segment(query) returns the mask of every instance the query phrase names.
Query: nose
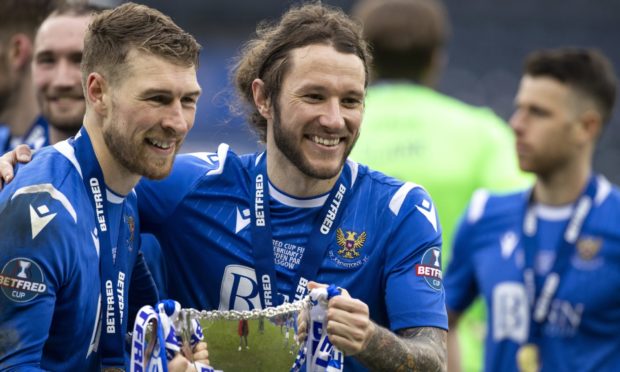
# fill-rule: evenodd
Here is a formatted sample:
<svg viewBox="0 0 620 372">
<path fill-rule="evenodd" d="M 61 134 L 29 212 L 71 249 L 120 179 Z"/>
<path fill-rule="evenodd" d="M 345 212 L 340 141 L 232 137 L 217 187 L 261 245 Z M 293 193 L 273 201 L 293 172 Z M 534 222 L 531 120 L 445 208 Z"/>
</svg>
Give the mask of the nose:
<svg viewBox="0 0 620 372">
<path fill-rule="evenodd" d="M 187 117 L 188 114 L 179 100 L 175 100 L 171 103 L 162 120 L 162 127 L 169 130 L 173 132 L 177 135 L 183 137 L 186 135 L 191 128 L 193 124 L 193 116 L 190 118 Z"/>
<path fill-rule="evenodd" d="M 68 87 L 81 86 L 81 74 L 79 69 L 79 65 L 76 65 L 62 58 L 58 63 L 56 70 L 53 76 L 52 83 L 53 87 L 59 87 L 64 88 Z"/>
<path fill-rule="evenodd" d="M 514 132 L 518 134 L 519 133 L 523 131 L 525 120 L 525 111 L 522 109 L 517 108 L 512 115 L 509 120 L 510 127 L 511 127 Z"/>
<path fill-rule="evenodd" d="M 329 128 L 335 129 L 339 129 L 345 126 L 345 122 L 341 107 L 340 102 L 338 98 L 334 98 L 324 101 L 326 102 L 322 105 L 321 112 L 319 118 L 319 123 L 323 126 Z"/>
</svg>

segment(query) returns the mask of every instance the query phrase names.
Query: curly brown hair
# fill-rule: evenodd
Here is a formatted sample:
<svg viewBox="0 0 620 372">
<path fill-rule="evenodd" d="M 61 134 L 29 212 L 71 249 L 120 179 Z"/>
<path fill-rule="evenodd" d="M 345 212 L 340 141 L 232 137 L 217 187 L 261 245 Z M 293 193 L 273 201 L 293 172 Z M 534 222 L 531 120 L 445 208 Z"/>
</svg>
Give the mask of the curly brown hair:
<svg viewBox="0 0 620 372">
<path fill-rule="evenodd" d="M 333 46 L 338 52 L 353 54 L 359 57 L 364 64 L 366 76 L 365 87 L 368 82 L 368 75 L 371 58 L 367 44 L 363 38 L 361 25 L 344 13 L 341 9 L 314 2 L 290 8 L 275 25 L 264 21 L 258 25 L 255 38 L 247 42 L 241 52 L 233 69 L 235 86 L 240 100 L 237 105 L 232 107 L 234 111 L 246 113 L 249 124 L 263 143 L 266 139 L 267 121 L 258 111 L 254 104 L 252 89 L 252 82 L 257 78 L 263 79 L 266 98 L 273 103 L 278 98 L 284 77 L 290 68 L 290 50 L 314 44 L 324 44 Z"/>
</svg>

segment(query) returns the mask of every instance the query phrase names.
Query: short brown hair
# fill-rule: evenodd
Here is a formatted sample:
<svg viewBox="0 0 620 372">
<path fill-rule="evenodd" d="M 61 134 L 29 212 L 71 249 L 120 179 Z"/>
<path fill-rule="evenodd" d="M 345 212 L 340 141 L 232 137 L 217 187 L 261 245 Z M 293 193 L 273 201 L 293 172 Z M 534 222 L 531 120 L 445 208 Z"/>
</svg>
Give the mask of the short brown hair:
<svg viewBox="0 0 620 372">
<path fill-rule="evenodd" d="M 352 14 L 362 22 L 364 29 L 364 36 L 372 48 L 376 78 L 385 79 L 409 79 L 420 82 L 431 64 L 434 53 L 446 43 L 449 35 L 449 21 L 444 7 L 440 0 L 363 0 L 354 7 Z"/>
<path fill-rule="evenodd" d="M 557 48 L 559 49 L 541 50 L 531 53 L 526 59 L 524 66 L 524 74 L 535 77 L 547 76 L 573 88 L 591 99 L 598 106 L 604 124 L 609 121 L 615 103 L 617 79 L 611 62 L 599 51 L 595 49 L 579 48 Z"/>
<path fill-rule="evenodd" d="M 0 41 L 6 41 L 12 35 L 16 33 L 23 33 L 33 38 L 38 28 L 45 18 L 60 4 L 60 0 L 0 0 Z"/>
<path fill-rule="evenodd" d="M 265 142 L 267 125 L 266 118 L 262 117 L 254 105 L 252 89 L 252 81 L 258 77 L 264 81 L 265 96 L 273 103 L 277 101 L 284 78 L 290 67 L 290 51 L 299 48 L 315 44 L 325 44 L 333 46 L 338 52 L 354 54 L 363 61 L 366 74 L 365 87 L 368 82 L 368 75 L 371 58 L 367 44 L 363 38 L 361 26 L 346 15 L 341 9 L 317 3 L 311 3 L 290 8 L 277 23 L 271 24 L 264 22 L 257 27 L 255 38 L 246 43 L 233 69 L 235 85 L 242 104 L 251 108 L 248 114 L 248 122 L 258 135 L 261 141 Z"/>
<path fill-rule="evenodd" d="M 97 71 L 113 83 L 122 78 L 127 68 L 125 64 L 128 53 L 134 48 L 166 59 L 181 66 L 198 66 L 200 46 L 196 41 L 193 36 L 183 30 L 172 21 L 169 17 L 154 9 L 133 3 L 127 3 L 115 8 L 103 11 L 95 16 L 91 22 L 85 38 L 83 57 L 81 66 L 83 85 L 86 86 L 86 79 L 91 72 Z"/>
</svg>

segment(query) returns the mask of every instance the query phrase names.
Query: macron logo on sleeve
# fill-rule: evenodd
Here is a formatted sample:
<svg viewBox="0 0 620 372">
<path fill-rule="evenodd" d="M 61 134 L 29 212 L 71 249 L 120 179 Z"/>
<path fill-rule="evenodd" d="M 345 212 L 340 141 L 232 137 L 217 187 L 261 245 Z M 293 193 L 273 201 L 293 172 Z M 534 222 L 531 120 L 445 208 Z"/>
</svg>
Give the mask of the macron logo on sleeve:
<svg viewBox="0 0 620 372">
<path fill-rule="evenodd" d="M 241 212 L 237 206 L 236 213 L 236 226 L 235 233 L 238 233 L 250 224 L 251 220 L 250 215 L 250 211 L 249 209 L 245 209 Z"/>
<path fill-rule="evenodd" d="M 30 206 L 30 216 L 32 231 L 32 239 L 35 239 L 38 234 L 44 229 L 47 224 L 53 220 L 57 213 L 50 213 L 49 208 L 45 205 L 40 206 L 35 209 L 31 204 Z"/>
<path fill-rule="evenodd" d="M 416 208 L 422 213 L 433 227 L 436 232 L 437 232 L 437 221 L 436 212 L 433 204 L 427 200 L 425 198 L 422 202 L 421 206 L 416 204 Z"/>
</svg>

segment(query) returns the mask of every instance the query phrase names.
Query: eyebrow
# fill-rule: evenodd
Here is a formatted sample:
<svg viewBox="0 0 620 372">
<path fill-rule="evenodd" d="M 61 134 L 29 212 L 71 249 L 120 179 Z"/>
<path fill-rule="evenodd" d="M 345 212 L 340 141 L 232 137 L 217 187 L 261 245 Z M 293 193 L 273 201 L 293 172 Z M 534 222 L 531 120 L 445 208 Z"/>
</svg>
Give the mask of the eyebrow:
<svg viewBox="0 0 620 372">
<path fill-rule="evenodd" d="M 303 90 L 303 91 L 312 90 L 323 92 L 329 90 L 329 89 L 322 85 L 311 83 L 310 84 L 301 86 L 299 89 L 300 91 Z M 359 97 L 363 97 L 365 91 L 363 90 L 350 89 L 346 91 L 345 90 L 345 95 L 354 95 Z"/>
<path fill-rule="evenodd" d="M 153 89 L 148 89 L 142 93 L 143 96 L 154 95 L 162 94 L 165 95 L 175 95 L 172 91 L 164 89 L 152 88 Z M 185 96 L 198 96 L 202 93 L 200 89 L 193 91 L 182 95 Z"/>
</svg>

